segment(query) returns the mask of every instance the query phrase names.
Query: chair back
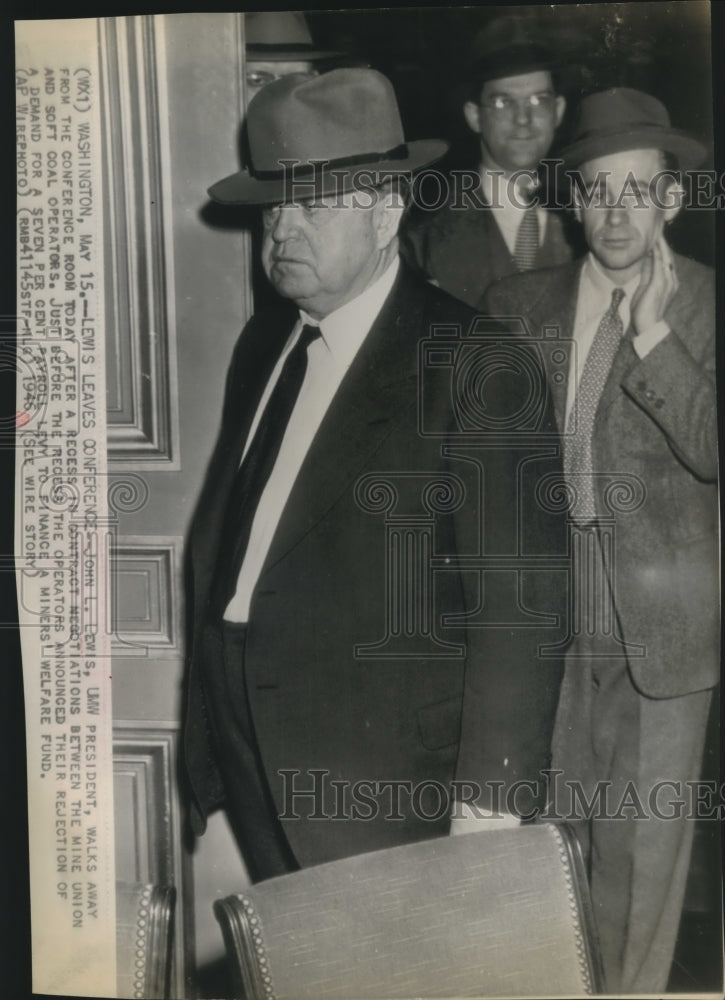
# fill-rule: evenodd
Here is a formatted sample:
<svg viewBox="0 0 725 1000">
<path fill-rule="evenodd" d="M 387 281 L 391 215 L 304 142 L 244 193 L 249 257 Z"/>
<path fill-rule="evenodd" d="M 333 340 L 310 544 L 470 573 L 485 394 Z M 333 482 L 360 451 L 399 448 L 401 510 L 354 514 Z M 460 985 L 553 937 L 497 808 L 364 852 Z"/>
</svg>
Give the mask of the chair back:
<svg viewBox="0 0 725 1000">
<path fill-rule="evenodd" d="M 248 1000 L 393 1000 L 397 998 L 464 998 L 506 996 L 582 996 L 599 990 L 600 977 L 588 894 L 577 843 L 567 826 L 544 823 L 425 841 L 347 858 L 265 881 L 215 903 L 238 996 Z"/>
</svg>

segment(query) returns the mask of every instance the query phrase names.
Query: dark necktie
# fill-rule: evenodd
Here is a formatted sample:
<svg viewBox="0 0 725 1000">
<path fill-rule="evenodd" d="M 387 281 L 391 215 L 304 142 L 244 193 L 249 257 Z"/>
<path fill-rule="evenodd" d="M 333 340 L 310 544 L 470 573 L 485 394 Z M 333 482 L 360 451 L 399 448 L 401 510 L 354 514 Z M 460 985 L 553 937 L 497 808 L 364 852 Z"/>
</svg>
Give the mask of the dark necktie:
<svg viewBox="0 0 725 1000">
<path fill-rule="evenodd" d="M 572 513 L 575 521 L 581 524 L 589 523 L 597 518 L 593 479 L 592 458 L 592 436 L 597 408 L 616 353 L 623 334 L 623 324 L 618 310 L 625 293 L 622 288 L 615 288 L 612 293 L 611 303 L 600 322 L 586 360 L 567 425 L 564 441 L 564 471 L 576 493 L 577 500 Z"/>
<path fill-rule="evenodd" d="M 308 359 L 307 352 L 310 343 L 321 335 L 319 326 L 305 325 L 296 343 L 285 360 L 276 383 L 262 414 L 253 438 L 234 480 L 227 507 L 215 577 L 214 606 L 221 614 L 235 592 L 237 581 L 248 543 L 254 518 L 260 499 L 274 467 L 289 421 L 305 377 Z"/>
<path fill-rule="evenodd" d="M 535 268 L 539 244 L 539 223 L 537 207 L 532 205 L 524 211 L 517 233 L 514 254 L 514 259 L 517 271 L 523 271 Z"/>
</svg>

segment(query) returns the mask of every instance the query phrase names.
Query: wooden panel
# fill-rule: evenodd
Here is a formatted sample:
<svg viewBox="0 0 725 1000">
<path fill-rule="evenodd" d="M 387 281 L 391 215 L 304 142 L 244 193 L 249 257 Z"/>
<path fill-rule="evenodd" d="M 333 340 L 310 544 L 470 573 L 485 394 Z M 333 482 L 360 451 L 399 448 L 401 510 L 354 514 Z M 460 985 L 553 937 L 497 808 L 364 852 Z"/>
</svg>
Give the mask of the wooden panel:
<svg viewBox="0 0 725 1000">
<path fill-rule="evenodd" d="M 165 158 L 168 154 L 164 92 L 158 81 L 154 17 L 140 17 L 100 19 L 104 136 L 104 201 L 108 211 L 105 237 L 107 361 L 107 403 L 109 459 L 113 468 L 178 469 L 178 417 L 175 343 L 172 333 L 173 287 L 172 256 L 165 245 L 169 229 L 165 219 Z"/>
<path fill-rule="evenodd" d="M 182 541 L 180 537 L 149 536 L 120 536 L 116 539 L 111 555 L 113 646 L 113 655 L 154 656 L 167 657 L 181 655 L 181 610 L 183 606 L 180 574 Z"/>
<path fill-rule="evenodd" d="M 184 900 L 184 905 L 177 904 L 174 928 L 174 949 L 171 990 L 172 997 L 182 996 L 181 985 L 184 981 L 184 943 L 187 924 L 184 911 L 191 906 L 191 886 L 186 878 L 182 858 L 180 816 L 176 777 L 178 729 L 171 723 L 115 721 L 114 726 L 114 773 L 116 868 L 116 881 L 149 883 L 177 887 L 177 900 Z"/>
</svg>

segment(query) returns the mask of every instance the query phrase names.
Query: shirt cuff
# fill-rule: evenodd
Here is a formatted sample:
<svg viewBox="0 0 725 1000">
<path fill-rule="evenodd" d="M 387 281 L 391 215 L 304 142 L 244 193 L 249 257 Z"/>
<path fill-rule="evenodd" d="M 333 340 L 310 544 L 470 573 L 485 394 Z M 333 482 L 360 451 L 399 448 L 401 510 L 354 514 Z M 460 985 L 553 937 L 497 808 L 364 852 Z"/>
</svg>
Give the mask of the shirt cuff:
<svg viewBox="0 0 725 1000">
<path fill-rule="evenodd" d="M 451 821 L 451 835 L 499 829 L 509 829 L 520 826 L 520 820 L 518 816 L 500 812 L 496 813 L 491 810 L 472 806 L 466 802 L 456 802 L 454 809 L 454 816 Z"/>
<path fill-rule="evenodd" d="M 636 352 L 640 359 L 644 359 L 650 351 L 670 333 L 670 327 L 664 319 L 659 321 L 643 332 L 635 336 L 632 340 L 632 344 Z"/>
</svg>

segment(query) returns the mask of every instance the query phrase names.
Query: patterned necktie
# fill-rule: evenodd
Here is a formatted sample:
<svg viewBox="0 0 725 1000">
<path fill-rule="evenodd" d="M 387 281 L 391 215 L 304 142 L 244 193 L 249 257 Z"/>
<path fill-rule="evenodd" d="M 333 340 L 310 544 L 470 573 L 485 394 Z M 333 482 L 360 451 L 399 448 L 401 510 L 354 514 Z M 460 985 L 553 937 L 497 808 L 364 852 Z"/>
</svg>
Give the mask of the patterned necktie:
<svg viewBox="0 0 725 1000">
<path fill-rule="evenodd" d="M 622 288 L 614 288 L 611 303 L 600 322 L 586 360 L 567 425 L 564 441 L 564 466 L 565 478 L 570 479 L 577 498 L 572 514 L 576 523 L 585 524 L 596 519 L 597 515 L 594 490 L 592 462 L 592 439 L 595 417 L 601 395 L 624 331 L 622 320 L 618 310 L 625 293 Z"/>
<path fill-rule="evenodd" d="M 213 606 L 222 613 L 235 592 L 239 574 L 247 547 L 255 514 L 262 494 L 272 472 L 293 410 L 305 377 L 308 359 L 308 346 L 321 335 L 319 326 L 305 325 L 295 345 L 286 358 L 276 383 L 263 412 L 252 441 L 236 475 L 228 501 L 215 577 Z"/>
<path fill-rule="evenodd" d="M 539 223 L 537 207 L 532 205 L 525 210 L 517 232 L 514 254 L 514 259 L 517 271 L 525 271 L 535 268 L 539 244 Z"/>
</svg>

